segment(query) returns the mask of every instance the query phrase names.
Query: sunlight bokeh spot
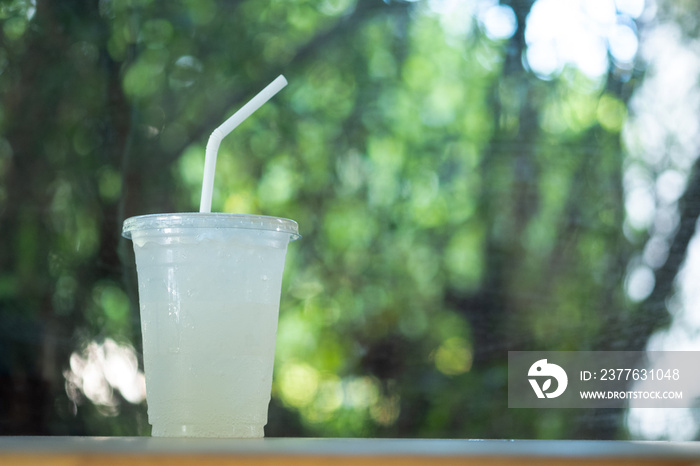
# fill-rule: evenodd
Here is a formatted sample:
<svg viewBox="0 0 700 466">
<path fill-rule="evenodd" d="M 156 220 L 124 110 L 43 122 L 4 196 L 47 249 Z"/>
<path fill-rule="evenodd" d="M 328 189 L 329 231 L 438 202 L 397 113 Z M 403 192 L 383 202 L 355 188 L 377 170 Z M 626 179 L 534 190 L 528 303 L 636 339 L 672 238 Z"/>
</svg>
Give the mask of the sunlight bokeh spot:
<svg viewBox="0 0 700 466">
<path fill-rule="evenodd" d="M 436 368 L 441 372 L 447 375 L 457 375 L 462 374 L 470 370 L 472 363 L 472 353 L 465 339 L 457 337 L 452 337 L 443 342 L 436 351 L 434 356 Z"/>
<path fill-rule="evenodd" d="M 306 363 L 288 362 L 282 366 L 279 372 L 279 381 L 278 383 L 282 400 L 289 405 L 296 407 L 303 407 L 310 403 L 314 398 L 319 385 L 319 375 L 318 371 Z"/>
</svg>

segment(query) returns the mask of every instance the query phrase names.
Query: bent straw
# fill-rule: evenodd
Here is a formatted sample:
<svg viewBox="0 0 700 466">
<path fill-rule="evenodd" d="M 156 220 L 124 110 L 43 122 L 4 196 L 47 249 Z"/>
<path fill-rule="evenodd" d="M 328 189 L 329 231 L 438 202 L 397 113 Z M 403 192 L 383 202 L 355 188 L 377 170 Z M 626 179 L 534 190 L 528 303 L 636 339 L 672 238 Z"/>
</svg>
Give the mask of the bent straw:
<svg viewBox="0 0 700 466">
<path fill-rule="evenodd" d="M 205 213 L 211 212 L 211 206 L 216 162 L 218 149 L 223 138 L 284 87 L 288 84 L 283 75 L 280 75 L 239 110 L 213 131 L 209 138 L 206 148 L 204 171 L 201 197 L 200 204 L 200 212 Z"/>
</svg>

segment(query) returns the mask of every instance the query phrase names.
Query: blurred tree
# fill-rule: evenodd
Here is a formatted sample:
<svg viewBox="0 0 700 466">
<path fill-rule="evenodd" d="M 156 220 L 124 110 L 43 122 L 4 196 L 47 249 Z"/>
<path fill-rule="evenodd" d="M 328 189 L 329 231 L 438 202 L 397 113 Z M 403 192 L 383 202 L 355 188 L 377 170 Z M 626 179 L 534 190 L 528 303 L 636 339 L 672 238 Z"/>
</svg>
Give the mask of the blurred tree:
<svg viewBox="0 0 700 466">
<path fill-rule="evenodd" d="M 0 83 L 0 236 L 6 245 L 0 253 L 0 432 L 7 434 L 148 434 L 144 402 L 97 365 L 98 377 L 88 380 L 85 367 L 141 343 L 131 244 L 119 238 L 121 221 L 130 215 L 197 209 L 206 135 L 283 69 L 291 84 L 221 144 L 212 210 L 285 216 L 299 221 L 304 239 L 290 247 L 278 334 L 278 347 L 268 435 L 577 438 L 624 438 L 620 412 L 525 412 L 506 408 L 507 350 L 574 350 L 641 349 L 652 331 L 667 323 L 664 302 L 693 232 L 698 194 L 692 188 L 686 192 L 677 245 L 645 304 L 633 304 L 623 290 L 629 261 L 642 244 L 628 240 L 623 183 L 625 155 L 620 139 L 629 99 L 641 79 L 639 68 L 603 49 L 604 66 L 591 73 L 582 64 L 565 63 L 548 71 L 536 66 L 530 22 L 544 1 L 479 2 L 335 0 L 154 2 L 145 0 L 1 2 Z"/>
</svg>

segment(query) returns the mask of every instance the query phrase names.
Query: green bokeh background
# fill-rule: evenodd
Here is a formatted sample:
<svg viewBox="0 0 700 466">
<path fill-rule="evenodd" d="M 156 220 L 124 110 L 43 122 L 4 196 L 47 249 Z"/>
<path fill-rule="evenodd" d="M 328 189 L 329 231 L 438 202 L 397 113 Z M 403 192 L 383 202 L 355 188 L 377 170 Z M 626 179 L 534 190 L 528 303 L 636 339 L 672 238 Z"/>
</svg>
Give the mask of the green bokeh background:
<svg viewBox="0 0 700 466">
<path fill-rule="evenodd" d="M 688 241 L 670 257 L 651 294 L 639 303 L 627 298 L 624 287 L 629 261 L 642 250 L 650 232 L 627 224 L 622 173 L 629 161 L 620 139 L 631 96 L 644 80 L 644 63 L 620 69 L 612 61 L 606 74 L 592 79 L 571 65 L 543 80 L 523 65 L 524 29 L 532 1 L 509 1 L 519 25 L 510 39 L 490 39 L 475 15 L 467 18 L 462 35 L 450 33 L 428 2 L 356 0 L 20 1 L 0 2 L 0 376 L 0 434 L 148 435 L 145 402 L 132 403 L 111 383 L 103 387 L 106 399 L 91 397 L 69 373 L 105 348 L 124 347 L 140 362 L 139 309 L 131 244 L 119 236 L 122 220 L 133 215 L 198 210 L 206 140 L 210 132 L 281 72 L 290 84 L 223 141 L 218 156 L 212 211 L 264 214 L 296 219 L 304 238 L 290 246 L 284 278 L 268 436 L 344 436 L 484 438 L 628 438 L 622 410 L 508 410 L 507 405 L 507 350 L 642 350 L 652 332 L 669 322 L 665 306 Z M 698 214 L 682 211 L 681 225 L 692 225 Z M 690 189 L 681 202 L 699 202 Z"/>
</svg>

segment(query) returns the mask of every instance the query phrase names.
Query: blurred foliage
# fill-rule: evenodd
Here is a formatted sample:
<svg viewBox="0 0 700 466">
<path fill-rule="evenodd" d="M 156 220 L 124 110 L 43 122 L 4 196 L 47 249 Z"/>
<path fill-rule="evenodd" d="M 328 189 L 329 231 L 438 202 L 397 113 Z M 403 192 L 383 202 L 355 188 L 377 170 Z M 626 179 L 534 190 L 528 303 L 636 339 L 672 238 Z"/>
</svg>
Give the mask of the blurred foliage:
<svg viewBox="0 0 700 466">
<path fill-rule="evenodd" d="M 517 438 L 624 438 L 621 414 L 507 409 L 507 350 L 568 350 L 639 349 L 665 318 L 646 315 L 623 295 L 626 266 L 639 245 L 626 239 L 620 136 L 627 114 L 627 100 L 641 77 L 610 72 L 593 79 L 570 66 L 551 80 L 542 80 L 522 66 L 525 20 L 532 1 L 509 1 L 520 23 L 511 38 L 491 39 L 473 11 L 460 33 L 451 32 L 431 2 L 353 0 L 179 1 L 123 0 L 79 1 L 18 0 L 1 2 L 0 85 L 0 263 L 0 433 L 120 435 L 148 434 L 144 403 L 131 404 L 115 386 L 109 387 L 110 406 L 99 405 L 65 381 L 71 354 L 87 354 L 90 342 L 116 341 L 140 349 L 140 329 L 131 244 L 120 238 L 120 224 L 128 215 L 197 209 L 208 133 L 282 71 L 291 84 L 221 143 L 212 210 L 284 216 L 298 221 L 304 239 L 290 245 L 283 292 L 268 435 Z M 621 327 L 640 329 L 630 336 L 610 332 Z"/>
</svg>

